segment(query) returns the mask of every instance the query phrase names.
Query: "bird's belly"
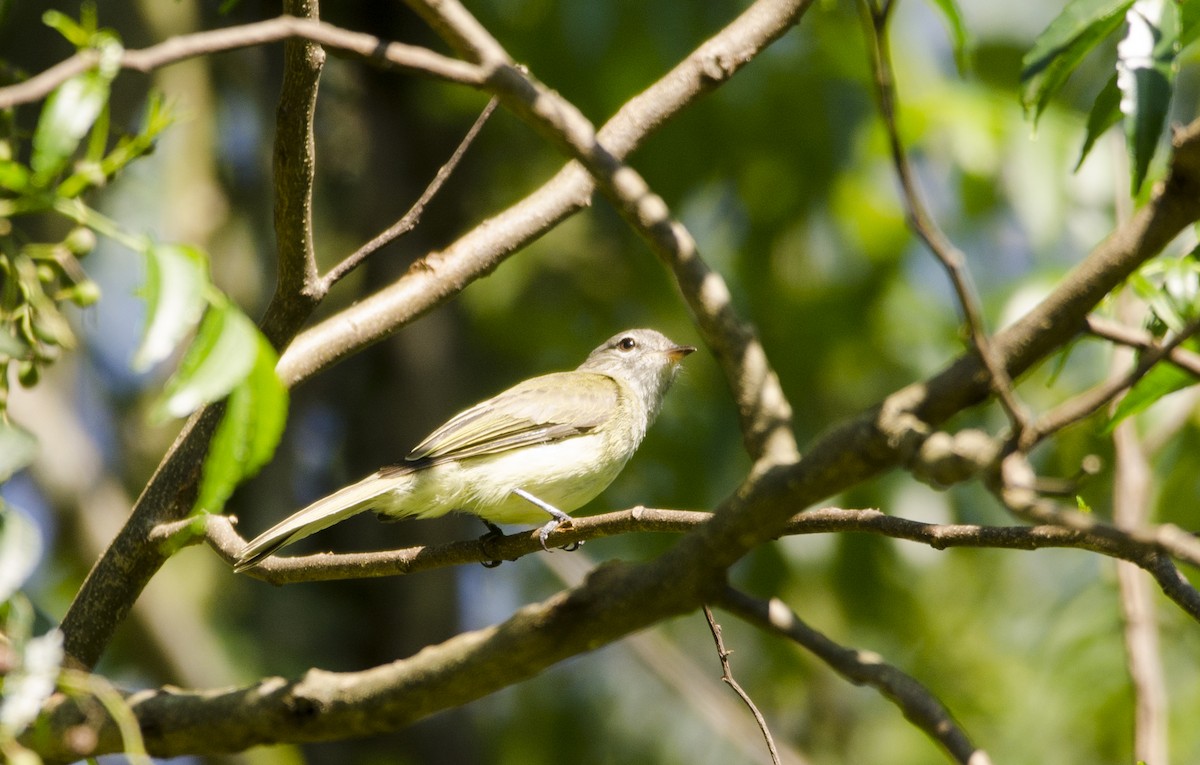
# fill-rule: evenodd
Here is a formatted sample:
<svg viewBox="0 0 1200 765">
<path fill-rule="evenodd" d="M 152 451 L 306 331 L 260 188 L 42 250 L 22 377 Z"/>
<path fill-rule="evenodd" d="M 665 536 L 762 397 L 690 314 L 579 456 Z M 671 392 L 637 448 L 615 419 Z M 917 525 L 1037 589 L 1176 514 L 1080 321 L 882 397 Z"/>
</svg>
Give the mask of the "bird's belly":
<svg viewBox="0 0 1200 765">
<path fill-rule="evenodd" d="M 490 522 L 508 524 L 541 523 L 549 517 L 545 511 L 512 492 L 521 489 L 564 512 L 570 512 L 589 502 L 608 486 L 625 465 L 630 455 L 627 450 L 609 448 L 604 434 L 591 434 L 546 444 L 435 465 L 415 474 L 411 492 L 404 499 L 405 511 L 397 514 L 434 518 L 454 509 L 472 513 Z"/>
</svg>

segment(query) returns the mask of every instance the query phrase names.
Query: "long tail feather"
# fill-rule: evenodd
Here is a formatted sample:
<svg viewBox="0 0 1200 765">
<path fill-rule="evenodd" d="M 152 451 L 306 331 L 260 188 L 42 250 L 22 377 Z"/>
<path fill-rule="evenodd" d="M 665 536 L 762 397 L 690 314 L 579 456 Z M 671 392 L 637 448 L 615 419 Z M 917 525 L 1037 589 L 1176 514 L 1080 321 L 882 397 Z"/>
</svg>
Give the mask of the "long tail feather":
<svg viewBox="0 0 1200 765">
<path fill-rule="evenodd" d="M 370 508 L 380 496 L 399 487 L 407 478 L 407 473 L 394 473 L 385 478 L 377 473 L 321 499 L 299 511 L 256 537 L 243 548 L 234 564 L 234 572 L 241 572 L 254 566 L 281 548 Z"/>
</svg>

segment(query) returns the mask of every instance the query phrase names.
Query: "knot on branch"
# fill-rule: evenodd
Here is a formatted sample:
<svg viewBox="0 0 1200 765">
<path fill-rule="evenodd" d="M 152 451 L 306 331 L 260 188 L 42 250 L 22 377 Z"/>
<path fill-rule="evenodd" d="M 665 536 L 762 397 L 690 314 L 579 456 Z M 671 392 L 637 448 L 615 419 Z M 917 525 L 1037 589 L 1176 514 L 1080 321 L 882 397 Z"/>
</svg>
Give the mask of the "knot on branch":
<svg viewBox="0 0 1200 765">
<path fill-rule="evenodd" d="M 955 434 L 939 431 L 929 435 L 906 463 L 907 467 L 917 479 L 938 488 L 942 488 L 965 481 L 989 469 L 994 464 L 1003 448 L 1001 442 L 982 430 L 966 429 Z"/>
</svg>

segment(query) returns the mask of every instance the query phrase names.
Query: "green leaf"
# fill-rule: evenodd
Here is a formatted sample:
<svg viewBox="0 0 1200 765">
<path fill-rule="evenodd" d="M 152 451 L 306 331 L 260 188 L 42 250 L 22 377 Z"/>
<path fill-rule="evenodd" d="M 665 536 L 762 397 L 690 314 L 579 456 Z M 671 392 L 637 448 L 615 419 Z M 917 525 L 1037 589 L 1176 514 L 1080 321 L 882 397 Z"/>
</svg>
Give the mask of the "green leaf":
<svg viewBox="0 0 1200 765">
<path fill-rule="evenodd" d="M 1200 35 L 1200 3 L 1194 2 L 1182 2 L 1180 10 L 1181 31 L 1179 39 L 1181 51 L 1196 40 Z"/>
<path fill-rule="evenodd" d="M 99 116 L 109 98 L 111 77 L 95 69 L 75 76 L 58 87 L 47 100 L 34 133 L 31 163 L 38 185 L 46 185 L 63 169 L 83 138 Z"/>
<path fill-rule="evenodd" d="M 1180 23 L 1178 5 L 1172 0 L 1137 0 L 1128 13 L 1129 29 L 1118 46 L 1118 86 L 1122 95 L 1120 108 L 1125 117 L 1124 123 L 1132 169 L 1132 193 L 1136 194 L 1143 184 L 1152 159 L 1161 139 L 1172 95 L 1176 56 L 1179 48 Z"/>
<path fill-rule="evenodd" d="M 1118 404 L 1105 429 L 1105 434 L 1110 434 L 1122 420 L 1145 410 L 1165 396 L 1196 384 L 1198 380 L 1194 375 L 1170 363 L 1161 363 L 1154 367 L 1134 385 Z"/>
<path fill-rule="evenodd" d="M 969 53 L 973 43 L 959 7 L 957 0 L 930 0 L 940 10 L 948 25 L 954 50 L 956 65 L 960 74 L 965 73 L 969 68 Z"/>
<path fill-rule="evenodd" d="M 0 499 L 0 603 L 6 602 L 22 587 L 41 559 L 43 543 L 38 526 L 23 512 Z"/>
<path fill-rule="evenodd" d="M 239 483 L 257 473 L 272 457 L 284 429 L 288 405 L 288 391 L 275 373 L 277 355 L 261 333 L 258 337 L 258 351 L 253 368 L 245 380 L 230 394 L 223 419 L 212 442 L 204 465 L 202 482 L 193 512 L 219 513 Z"/>
<path fill-rule="evenodd" d="M 1134 0 L 1072 0 L 1037 39 L 1033 47 L 1023 58 L 1021 76 L 1023 105 L 1027 112 L 1032 111 L 1035 124 L 1053 96 L 1088 53 L 1105 38 L 1119 27 L 1128 8 L 1133 4 Z"/>
<path fill-rule="evenodd" d="M 141 292 L 147 304 L 146 319 L 142 339 L 131 364 L 136 371 L 145 371 L 171 354 L 182 340 L 199 322 L 205 306 L 205 293 L 209 284 L 207 257 L 198 249 L 183 245 L 153 245 L 146 250 L 146 282 Z"/>
<path fill-rule="evenodd" d="M 1074 171 L 1078 171 L 1100 136 L 1121 120 L 1122 115 L 1120 109 L 1121 94 L 1117 82 L 1117 76 L 1115 73 L 1106 84 L 1097 97 L 1089 114 L 1087 125 L 1087 135 Z"/>
<path fill-rule="evenodd" d="M 0 483 L 7 481 L 12 475 L 32 462 L 37 452 L 37 440 L 27 431 L 11 422 L 5 417 L 0 417 Z"/>
<path fill-rule="evenodd" d="M 245 379 L 255 363 L 259 333 L 254 323 L 232 304 L 223 300 L 211 306 L 204 316 L 202 323 L 179 368 L 168 382 L 162 399 L 156 410 L 156 416 L 184 417 L 190 414 L 204 405 L 223 398 Z"/>
<path fill-rule="evenodd" d="M 10 160 L 0 160 L 0 187 L 19 194 L 26 192 L 29 188 L 31 179 L 28 169 L 20 163 Z"/>
</svg>

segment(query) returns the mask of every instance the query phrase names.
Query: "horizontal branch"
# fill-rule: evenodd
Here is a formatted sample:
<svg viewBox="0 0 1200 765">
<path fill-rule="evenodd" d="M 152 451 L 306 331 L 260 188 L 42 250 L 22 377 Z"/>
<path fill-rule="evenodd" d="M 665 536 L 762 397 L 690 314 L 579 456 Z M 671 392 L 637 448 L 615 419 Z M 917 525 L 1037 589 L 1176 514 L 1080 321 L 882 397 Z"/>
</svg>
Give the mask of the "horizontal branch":
<svg viewBox="0 0 1200 765">
<path fill-rule="evenodd" d="M 1170 561 L 1152 532 L 1143 532 L 1149 539 L 1111 527 L 1092 531 L 1052 524 L 1032 526 L 990 526 L 970 524 L 932 524 L 889 515 L 873 509 L 845 509 L 829 507 L 798 513 L 787 523 L 781 536 L 855 532 L 872 534 L 924 544 L 939 550 L 958 547 L 1027 550 L 1062 548 L 1085 550 L 1132 562 L 1153 575 L 1169 598 L 1200 622 L 1200 594 Z M 452 566 L 514 560 L 543 550 L 536 530 L 501 536 L 376 552 L 270 557 L 244 574 L 277 585 L 303 582 L 399 576 Z M 627 510 L 574 518 L 571 525 L 558 528 L 548 537 L 552 546 L 570 546 L 601 538 L 636 532 L 683 534 L 696 529 L 713 519 L 712 513 L 637 507 Z M 207 516 L 201 528 L 189 520 L 161 526 L 151 537 L 156 543 L 177 546 L 205 541 L 231 565 L 246 544 L 227 516 Z"/>
<path fill-rule="evenodd" d="M 303 39 L 408 71 L 474 87 L 482 85 L 482 73 L 475 65 L 445 56 L 422 47 L 384 41 L 374 36 L 342 29 L 326 23 L 289 16 L 282 16 L 271 19 L 222 29 L 204 31 L 178 36 L 145 48 L 122 51 L 120 62 L 121 68 L 147 72 L 192 58 L 292 39 Z M 43 99 L 66 80 L 99 65 L 101 55 L 99 50 L 86 49 L 22 82 L 0 89 L 0 109 Z"/>
</svg>

